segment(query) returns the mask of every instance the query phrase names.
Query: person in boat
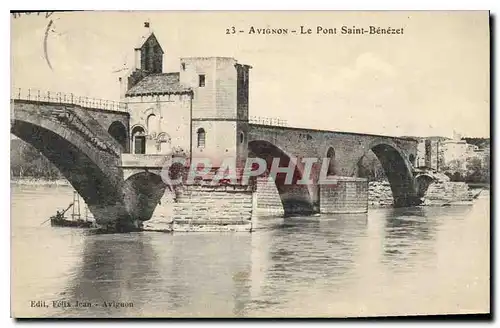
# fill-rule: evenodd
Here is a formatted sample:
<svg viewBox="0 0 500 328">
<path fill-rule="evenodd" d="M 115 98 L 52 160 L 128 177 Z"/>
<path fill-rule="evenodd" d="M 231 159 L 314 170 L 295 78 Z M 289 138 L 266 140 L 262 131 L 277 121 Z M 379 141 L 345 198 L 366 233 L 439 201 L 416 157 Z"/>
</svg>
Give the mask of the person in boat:
<svg viewBox="0 0 500 328">
<path fill-rule="evenodd" d="M 63 213 L 58 210 L 57 209 L 56 214 L 55 218 L 59 220 L 60 220 L 64 218 Z"/>
</svg>

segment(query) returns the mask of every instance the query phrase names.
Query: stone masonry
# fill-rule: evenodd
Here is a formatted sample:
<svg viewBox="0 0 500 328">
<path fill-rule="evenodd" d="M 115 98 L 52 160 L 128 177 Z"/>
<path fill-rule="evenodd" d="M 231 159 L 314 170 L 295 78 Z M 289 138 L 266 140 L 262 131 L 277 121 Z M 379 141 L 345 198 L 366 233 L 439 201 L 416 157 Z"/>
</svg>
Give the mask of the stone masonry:
<svg viewBox="0 0 500 328">
<path fill-rule="evenodd" d="M 275 184 L 274 180 L 270 177 L 258 177 L 257 182 L 256 203 L 254 207 L 255 213 L 261 216 L 266 216 L 283 215 L 284 213 L 283 207 L 280 196 Z"/>
<path fill-rule="evenodd" d="M 173 216 L 172 231 L 251 231 L 252 225 L 251 220 L 252 216 L 253 198 L 253 192 L 254 188 L 251 184 L 246 186 L 240 185 L 219 185 L 215 186 L 199 185 L 188 185 L 183 187 L 182 192 L 178 194 L 173 209 Z"/>
<path fill-rule="evenodd" d="M 320 185 L 320 213 L 366 213 L 368 209 L 367 207 L 368 191 L 368 184 L 367 179 L 350 177 L 337 177 L 337 184 L 327 185 Z"/>
</svg>

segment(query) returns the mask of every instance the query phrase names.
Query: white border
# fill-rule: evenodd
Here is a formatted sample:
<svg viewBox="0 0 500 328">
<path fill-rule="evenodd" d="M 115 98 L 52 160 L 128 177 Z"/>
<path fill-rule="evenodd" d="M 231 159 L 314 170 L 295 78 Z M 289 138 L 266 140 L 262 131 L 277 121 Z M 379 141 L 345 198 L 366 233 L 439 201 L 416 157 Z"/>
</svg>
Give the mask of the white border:
<svg viewBox="0 0 500 328">
<path fill-rule="evenodd" d="M 46 0 L 42 2 L 33 0 L 8 3 L 3 0 L 1 4 L 2 9 L 1 32 L 5 45 L 10 37 L 10 15 L 7 14 L 7 10 L 40 9 L 44 8 L 55 9 L 65 9 L 104 10 L 263 10 L 490 10 L 494 16 L 499 14 L 499 0 L 482 0 L 466 1 L 462 0 L 448 1 L 424 0 L 416 1 L 362 0 L 352 0 L 340 2 L 311 0 L 291 0 L 273 3 L 268 0 L 255 0 L 242 2 L 208 1 L 204 0 L 192 1 L 178 1 L 166 3 L 165 1 L 135 1 L 132 6 L 124 7 L 116 7 L 120 3 L 116 1 L 88 0 L 77 3 L 77 8 L 66 1 L 58 0 Z M 9 327 L 17 324 L 10 318 L 10 196 L 9 157 L 10 137 L 5 136 L 0 142 L 0 150 L 4 157 L 1 163 L 2 181 L 1 204 L 0 208 L 4 208 L 4 216 L 1 220 L 3 235 L 1 251 L 2 267 L 0 281 L 3 286 L 0 299 L 1 327 Z M 3 73 L 2 78 L 2 102 L 5 106 L 0 113 L 3 117 L 0 121 L 2 125 L 2 131 L 10 131 L 10 111 L 7 106 L 10 100 L 10 75 Z M 8 42 L 8 51 L 1 51 L 3 72 L 10 72 L 10 42 Z M 102 322 L 89 322 L 79 323 L 70 321 L 63 324 L 68 325 L 77 325 L 100 327 L 106 324 Z M 121 326 L 137 325 L 143 323 L 123 322 L 116 322 Z M 157 324 L 177 325 L 179 323 L 163 322 Z M 498 33 L 496 31 L 494 43 L 498 45 Z M 498 83 L 493 91 L 498 96 Z M 496 155 L 498 143 L 496 139 L 494 153 Z M 493 203 L 498 203 L 498 195 L 496 194 Z M 270 323 L 256 322 L 261 326 Z M 498 31 L 498 15 L 495 19 Z M 495 58 L 498 62 L 498 46 Z M 49 326 L 57 323 L 52 322 L 45 324 Z M 498 113 L 495 124 L 498 126 Z M 494 234 L 498 237 L 498 229 Z M 423 322 L 427 327 L 430 323 Z M 497 229 L 500 223 L 496 223 Z M 328 325 L 333 323 L 324 322 Z"/>
</svg>

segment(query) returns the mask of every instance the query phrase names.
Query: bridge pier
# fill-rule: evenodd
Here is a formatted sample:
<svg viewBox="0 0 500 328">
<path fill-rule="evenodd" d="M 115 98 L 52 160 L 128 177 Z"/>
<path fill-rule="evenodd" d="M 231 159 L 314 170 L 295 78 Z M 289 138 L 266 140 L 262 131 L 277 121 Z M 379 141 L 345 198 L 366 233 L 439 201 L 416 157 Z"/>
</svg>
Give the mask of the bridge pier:
<svg viewBox="0 0 500 328">
<path fill-rule="evenodd" d="M 287 216 L 306 215 L 311 215 L 318 212 L 316 208 L 315 210 L 314 204 L 307 190 L 304 186 L 296 185 L 291 185 L 282 191 L 280 196 L 283 207 L 284 215 Z"/>
<path fill-rule="evenodd" d="M 173 211 L 172 230 L 181 232 L 204 231 L 229 231 L 250 232 L 252 228 L 252 223 L 253 203 L 255 188 L 254 184 L 244 185 L 208 185 L 198 184 L 196 185 L 187 185 L 183 186 L 182 191 L 178 193 L 174 204 Z"/>
<path fill-rule="evenodd" d="M 335 178 L 337 182 L 336 184 L 327 184 L 319 185 L 320 195 L 320 213 L 331 214 L 335 213 L 339 214 L 344 213 L 366 213 L 368 210 L 368 179 L 352 177 L 335 176 L 330 178 Z"/>
<path fill-rule="evenodd" d="M 124 197 L 130 222 L 137 222 L 137 225 L 146 230 L 157 231 L 176 231 L 180 232 L 197 231 L 251 231 L 252 226 L 251 221 L 253 210 L 253 203 L 256 181 L 252 180 L 247 185 L 223 183 L 211 180 L 216 171 L 212 172 L 202 179 L 191 183 L 186 183 L 187 168 L 180 173 L 184 176 L 183 183 L 169 186 L 163 180 L 161 175 L 170 156 L 166 155 L 122 154 L 122 167 L 124 174 Z M 172 176 L 173 181 L 178 179 Z"/>
<path fill-rule="evenodd" d="M 411 207 L 416 206 L 421 204 L 421 198 L 416 195 L 411 195 L 407 194 L 409 195 L 402 195 L 395 197 L 394 198 L 393 206 L 397 208 L 398 207 Z"/>
<path fill-rule="evenodd" d="M 118 202 L 115 204 L 108 204 L 104 205 L 98 204 L 89 204 L 88 206 L 90 211 L 93 215 L 96 220 L 96 223 L 101 227 L 111 232 L 125 232 L 137 230 L 140 226 L 140 222 L 138 220 L 134 220 L 127 212 L 125 207 L 123 203 Z"/>
</svg>

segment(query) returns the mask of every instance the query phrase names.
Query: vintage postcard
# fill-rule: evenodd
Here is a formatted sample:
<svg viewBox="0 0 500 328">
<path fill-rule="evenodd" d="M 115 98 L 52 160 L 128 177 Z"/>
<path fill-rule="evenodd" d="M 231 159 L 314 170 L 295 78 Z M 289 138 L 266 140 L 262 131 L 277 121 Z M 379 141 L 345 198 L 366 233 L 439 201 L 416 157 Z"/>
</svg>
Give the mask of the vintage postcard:
<svg viewBox="0 0 500 328">
<path fill-rule="evenodd" d="M 110 11 L 42 12 L 11 12 L 11 302 L 11 315 L 16 318 L 162 318 L 365 317 L 453 314 L 490 314 L 490 16 L 488 11 L 277 11 L 269 12 Z"/>
</svg>

